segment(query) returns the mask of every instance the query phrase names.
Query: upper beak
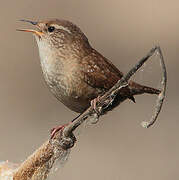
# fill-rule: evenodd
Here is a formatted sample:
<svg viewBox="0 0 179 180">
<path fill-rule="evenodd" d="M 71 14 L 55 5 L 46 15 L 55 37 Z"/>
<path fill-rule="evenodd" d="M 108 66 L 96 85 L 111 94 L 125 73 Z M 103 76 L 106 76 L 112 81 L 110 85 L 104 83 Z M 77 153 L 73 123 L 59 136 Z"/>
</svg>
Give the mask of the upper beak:
<svg viewBox="0 0 179 180">
<path fill-rule="evenodd" d="M 17 31 L 29 32 L 33 32 L 32 33 L 39 36 L 40 38 L 44 33 L 41 31 L 39 31 L 31 29 L 17 29 Z M 39 30 L 40 29 L 38 25 L 38 22 L 35 22 L 27 20 L 19 20 L 21 21 L 31 23 L 31 24 L 36 26 L 36 28 L 37 26 Z"/>
</svg>

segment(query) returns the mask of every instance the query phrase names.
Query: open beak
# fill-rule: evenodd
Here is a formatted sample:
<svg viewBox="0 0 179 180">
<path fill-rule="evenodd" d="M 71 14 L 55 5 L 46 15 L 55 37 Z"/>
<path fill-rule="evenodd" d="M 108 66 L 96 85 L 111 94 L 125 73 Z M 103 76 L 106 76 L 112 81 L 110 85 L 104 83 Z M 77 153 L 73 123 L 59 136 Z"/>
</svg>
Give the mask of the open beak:
<svg viewBox="0 0 179 180">
<path fill-rule="evenodd" d="M 30 29 L 17 29 L 17 31 L 29 32 L 33 32 L 32 33 L 39 36 L 40 38 L 43 34 L 43 32 L 38 31 Z"/>
<path fill-rule="evenodd" d="M 17 29 L 17 31 L 30 32 L 40 37 L 44 34 L 41 30 L 40 32 L 40 29 L 38 25 L 38 22 L 35 22 L 27 20 L 19 20 L 21 21 L 31 23 L 31 24 L 36 26 L 39 30 L 38 32 L 38 30 L 28 29 Z"/>
</svg>

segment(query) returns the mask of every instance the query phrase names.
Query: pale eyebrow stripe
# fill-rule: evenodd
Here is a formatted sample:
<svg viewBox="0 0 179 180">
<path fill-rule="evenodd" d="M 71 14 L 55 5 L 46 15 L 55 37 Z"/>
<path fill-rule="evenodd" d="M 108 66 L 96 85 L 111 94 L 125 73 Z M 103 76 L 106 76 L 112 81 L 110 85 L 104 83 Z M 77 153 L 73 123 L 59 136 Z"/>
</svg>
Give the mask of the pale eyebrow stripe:
<svg viewBox="0 0 179 180">
<path fill-rule="evenodd" d="M 56 29 L 60 29 L 65 31 L 71 34 L 71 31 L 66 27 L 59 25 L 55 24 L 51 24 L 52 27 L 53 25 Z"/>
</svg>

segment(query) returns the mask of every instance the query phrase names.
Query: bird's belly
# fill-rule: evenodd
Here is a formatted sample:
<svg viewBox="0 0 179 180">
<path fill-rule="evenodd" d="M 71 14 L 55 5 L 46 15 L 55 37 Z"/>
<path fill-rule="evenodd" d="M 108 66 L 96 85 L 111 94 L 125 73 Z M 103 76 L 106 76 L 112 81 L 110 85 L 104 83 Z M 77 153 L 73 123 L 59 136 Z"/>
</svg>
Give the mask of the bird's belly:
<svg viewBox="0 0 179 180">
<path fill-rule="evenodd" d="M 57 86 L 53 86 L 53 88 L 49 86 L 51 91 L 56 98 L 62 103 L 66 106 L 73 111 L 81 113 L 82 112 L 89 107 L 90 103 L 89 99 L 82 96 L 78 96 L 75 94 L 77 94 L 74 90 L 73 94 L 72 94 L 68 92 L 68 88 L 62 89 L 61 87 Z"/>
<path fill-rule="evenodd" d="M 84 112 L 90 105 L 90 101 L 96 97 L 98 96 L 98 94 L 96 90 L 84 82 L 79 78 L 73 76 L 61 75 L 44 74 L 45 80 L 50 90 L 55 97 L 66 106 L 73 111 L 80 113 Z"/>
<path fill-rule="evenodd" d="M 84 80 L 84 76 L 78 68 L 79 67 L 76 61 L 70 60 L 66 60 L 64 64 L 63 59 L 55 59 L 53 55 L 53 53 L 50 57 L 43 54 L 40 55 L 41 59 L 41 65 L 44 77 L 47 84 L 50 90 L 57 99 L 70 109 L 76 112 L 82 112 L 89 107 L 90 103 L 91 100 L 98 96 L 98 93 L 95 88 L 92 87 L 87 84 Z"/>
</svg>

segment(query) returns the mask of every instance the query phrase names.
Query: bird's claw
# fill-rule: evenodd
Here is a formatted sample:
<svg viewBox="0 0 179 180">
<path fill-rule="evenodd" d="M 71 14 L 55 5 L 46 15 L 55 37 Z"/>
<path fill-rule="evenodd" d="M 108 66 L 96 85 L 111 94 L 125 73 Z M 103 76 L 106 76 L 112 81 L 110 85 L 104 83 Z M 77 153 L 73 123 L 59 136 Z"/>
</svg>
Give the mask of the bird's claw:
<svg viewBox="0 0 179 180">
<path fill-rule="evenodd" d="M 69 124 L 65 124 L 63 125 L 57 126 L 51 129 L 50 138 L 51 140 L 57 132 L 63 129 L 65 129 L 63 128 Z"/>
<path fill-rule="evenodd" d="M 91 106 L 98 116 L 99 116 L 101 112 L 100 111 L 96 106 L 96 105 L 100 100 L 100 96 L 96 97 L 95 99 L 91 100 L 90 104 L 91 102 Z"/>
</svg>

